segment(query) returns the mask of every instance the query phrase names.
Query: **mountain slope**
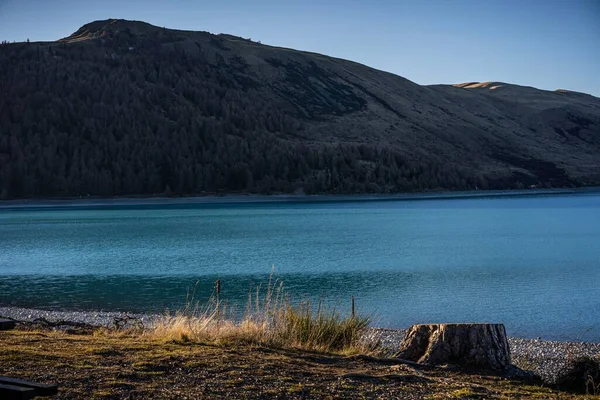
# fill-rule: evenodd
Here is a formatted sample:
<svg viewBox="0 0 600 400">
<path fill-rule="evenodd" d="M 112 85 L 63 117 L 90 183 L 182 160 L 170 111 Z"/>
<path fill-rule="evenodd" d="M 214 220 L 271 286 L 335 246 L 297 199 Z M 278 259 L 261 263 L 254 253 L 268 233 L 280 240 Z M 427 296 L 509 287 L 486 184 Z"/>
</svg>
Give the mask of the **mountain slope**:
<svg viewBox="0 0 600 400">
<path fill-rule="evenodd" d="M 5 197 L 152 194 L 165 193 L 188 194 L 220 191 L 337 193 L 407 191 L 437 189 L 510 188 L 536 186 L 568 186 L 600 184 L 600 98 L 568 91 L 553 92 L 496 82 L 421 86 L 401 77 L 349 61 L 306 52 L 268 46 L 233 36 L 163 29 L 141 22 L 108 19 L 87 24 L 69 37 L 56 42 L 6 45 L 0 48 L 0 172 L 0 196 Z"/>
</svg>

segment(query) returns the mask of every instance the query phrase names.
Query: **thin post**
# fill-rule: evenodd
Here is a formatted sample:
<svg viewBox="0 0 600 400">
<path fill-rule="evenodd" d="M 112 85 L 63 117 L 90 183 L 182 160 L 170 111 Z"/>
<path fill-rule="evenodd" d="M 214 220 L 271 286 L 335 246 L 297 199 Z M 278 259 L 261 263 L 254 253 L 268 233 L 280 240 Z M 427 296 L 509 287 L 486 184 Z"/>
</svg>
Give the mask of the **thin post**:
<svg viewBox="0 0 600 400">
<path fill-rule="evenodd" d="M 355 316 L 355 301 L 354 296 L 351 296 L 351 317 L 354 318 Z"/>
<path fill-rule="evenodd" d="M 219 320 L 219 314 L 220 298 L 221 286 L 221 282 L 222 281 L 218 280 L 216 282 L 216 308 L 217 320 Z"/>
</svg>

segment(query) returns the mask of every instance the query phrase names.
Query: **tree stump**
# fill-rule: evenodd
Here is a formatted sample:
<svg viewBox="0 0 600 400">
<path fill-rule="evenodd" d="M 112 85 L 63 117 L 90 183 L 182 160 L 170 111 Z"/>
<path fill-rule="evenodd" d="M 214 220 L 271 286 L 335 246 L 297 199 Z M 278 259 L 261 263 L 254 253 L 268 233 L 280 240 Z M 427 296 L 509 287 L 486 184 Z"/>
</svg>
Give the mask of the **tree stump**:
<svg viewBox="0 0 600 400">
<path fill-rule="evenodd" d="M 469 324 L 426 324 L 414 325 L 410 327 L 395 357 L 420 363 L 437 365 L 450 364 L 494 370 L 503 370 L 511 364 L 510 351 L 506 335 L 504 324 Z"/>
</svg>

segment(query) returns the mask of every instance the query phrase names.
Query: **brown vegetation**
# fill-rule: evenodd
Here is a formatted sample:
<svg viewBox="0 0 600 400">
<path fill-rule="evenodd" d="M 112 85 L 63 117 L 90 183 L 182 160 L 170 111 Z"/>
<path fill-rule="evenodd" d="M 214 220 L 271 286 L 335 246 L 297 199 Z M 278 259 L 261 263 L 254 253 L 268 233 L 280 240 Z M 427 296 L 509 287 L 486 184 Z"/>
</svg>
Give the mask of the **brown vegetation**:
<svg viewBox="0 0 600 400">
<path fill-rule="evenodd" d="M 246 312 L 241 320 L 229 313 L 225 303 L 221 302 L 218 289 L 205 306 L 193 301 L 194 295 L 189 296 L 186 307 L 175 314 L 157 318 L 148 329 L 141 329 L 136 333 L 156 339 L 189 342 L 208 342 L 216 344 L 249 344 L 285 348 L 295 348 L 313 351 L 335 352 L 349 354 L 370 351 L 376 351 L 377 343 L 367 343 L 362 340 L 369 325 L 369 318 L 352 314 L 345 317 L 335 310 L 325 310 L 320 302 L 315 309 L 309 302 L 303 302 L 298 305 L 292 305 L 283 289 L 283 284 L 273 280 L 272 275 L 263 294 L 258 287 L 249 297 Z M 217 288 L 221 287 L 218 280 Z"/>
<path fill-rule="evenodd" d="M 58 399 L 100 398 L 162 399 L 205 398 L 318 398 L 341 399 L 377 398 L 436 399 L 461 398 L 481 399 L 546 398 L 593 398 L 559 393 L 544 387 L 498 377 L 472 374 L 446 369 L 421 370 L 407 365 L 381 363 L 374 359 L 254 345 L 220 345 L 160 339 L 129 334 L 70 334 L 53 331 L 17 331 L 0 332 L 0 374 L 44 382 L 61 384 Z"/>
</svg>

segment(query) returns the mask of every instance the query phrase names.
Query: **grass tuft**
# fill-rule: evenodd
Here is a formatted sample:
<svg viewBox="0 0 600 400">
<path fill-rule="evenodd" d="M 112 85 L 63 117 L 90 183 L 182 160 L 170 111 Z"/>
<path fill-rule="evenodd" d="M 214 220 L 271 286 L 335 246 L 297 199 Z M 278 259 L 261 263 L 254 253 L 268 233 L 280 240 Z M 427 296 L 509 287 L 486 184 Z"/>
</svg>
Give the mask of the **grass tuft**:
<svg viewBox="0 0 600 400">
<path fill-rule="evenodd" d="M 282 343 L 303 348 L 325 351 L 339 351 L 348 352 L 361 343 L 361 338 L 369 324 L 369 317 L 343 317 L 334 310 L 327 312 L 323 310 L 320 303 L 316 312 L 311 311 L 310 303 L 305 303 L 295 308 L 288 305 L 282 312 L 281 322 L 277 333 Z"/>
<path fill-rule="evenodd" d="M 273 279 L 272 274 L 264 294 L 259 287 L 249 296 L 245 314 L 241 319 L 235 319 L 221 300 L 217 291 L 203 307 L 194 300 L 195 290 L 188 294 L 188 300 L 184 309 L 172 315 L 166 315 L 156 321 L 146 335 L 178 343 L 201 342 L 219 344 L 232 344 L 245 343 L 328 352 L 347 353 L 357 353 L 369 350 L 367 345 L 362 340 L 370 322 L 370 317 L 357 316 L 353 313 L 346 317 L 334 309 L 326 310 L 320 301 L 315 311 L 308 301 L 293 306 L 286 294 L 282 283 Z"/>
</svg>

